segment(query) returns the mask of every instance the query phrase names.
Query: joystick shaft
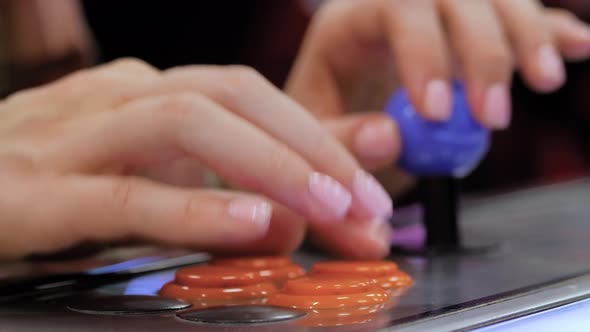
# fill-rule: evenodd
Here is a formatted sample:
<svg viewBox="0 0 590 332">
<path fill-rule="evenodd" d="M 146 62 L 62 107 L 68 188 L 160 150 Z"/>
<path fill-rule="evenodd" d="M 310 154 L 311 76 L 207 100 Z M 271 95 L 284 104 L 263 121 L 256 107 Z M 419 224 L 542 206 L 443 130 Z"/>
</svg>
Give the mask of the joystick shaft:
<svg viewBox="0 0 590 332">
<path fill-rule="evenodd" d="M 401 168 L 418 178 L 418 191 L 424 214 L 423 223 L 426 229 L 426 238 L 424 252 L 454 252 L 462 249 L 458 216 L 459 184 L 461 179 L 468 175 L 480 162 L 486 154 L 489 144 L 489 131 L 478 124 L 472 117 L 463 87 L 456 81 L 453 86 L 453 104 L 450 118 L 444 122 L 430 121 L 422 118 L 416 111 L 405 92 L 401 90 L 396 93 L 386 107 L 386 112 L 395 119 L 400 129 L 402 144 L 402 151 L 399 162 Z"/>
<path fill-rule="evenodd" d="M 455 251 L 461 248 L 461 240 L 458 219 L 458 207 L 459 185 L 458 181 L 452 177 L 442 176 L 426 176 L 419 179 L 418 189 L 420 193 L 420 199 L 423 206 L 424 213 L 424 217 L 423 221 L 426 228 L 426 245 L 428 250 L 436 252 L 446 252 Z"/>
</svg>

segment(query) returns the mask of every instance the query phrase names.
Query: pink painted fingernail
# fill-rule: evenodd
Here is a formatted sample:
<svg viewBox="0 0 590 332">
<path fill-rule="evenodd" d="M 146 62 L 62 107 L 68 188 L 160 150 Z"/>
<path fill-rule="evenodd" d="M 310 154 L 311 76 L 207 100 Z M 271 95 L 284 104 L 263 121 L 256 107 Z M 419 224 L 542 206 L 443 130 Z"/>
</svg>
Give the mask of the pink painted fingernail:
<svg viewBox="0 0 590 332">
<path fill-rule="evenodd" d="M 396 141 L 394 123 L 388 119 L 380 119 L 369 121 L 363 124 L 356 136 L 354 141 L 356 153 L 362 157 L 375 159 L 378 158 L 385 158 L 389 157 L 394 153 Z"/>
<path fill-rule="evenodd" d="M 309 190 L 312 195 L 316 199 L 338 219 L 343 218 L 346 214 L 350 207 L 352 199 L 351 193 L 342 185 L 337 181 L 331 177 L 322 173 L 314 172 L 309 176 Z"/>
<path fill-rule="evenodd" d="M 355 175 L 353 182 L 353 190 L 355 197 L 366 211 L 373 217 L 387 219 L 391 217 L 393 210 L 392 200 L 388 194 L 378 181 L 370 174 L 362 170 L 358 170 Z"/>
<path fill-rule="evenodd" d="M 488 88 L 485 97 L 483 108 L 486 123 L 495 128 L 502 129 L 508 127 L 510 120 L 510 95 L 507 86 L 503 84 L 495 84 Z"/>
<path fill-rule="evenodd" d="M 230 201 L 228 213 L 234 219 L 245 222 L 251 222 L 260 225 L 261 228 L 267 228 L 270 222 L 272 211 L 272 206 L 268 203 L 262 200 L 247 198 L 240 198 Z"/>
<path fill-rule="evenodd" d="M 565 79 L 565 68 L 563 62 L 557 52 L 554 46 L 547 44 L 539 48 L 537 56 L 538 65 L 540 70 L 547 85 L 553 87 L 557 87 L 564 83 Z"/>
<path fill-rule="evenodd" d="M 449 85 L 445 82 L 441 80 L 433 80 L 428 83 L 426 87 L 425 101 L 426 111 L 431 118 L 435 120 L 446 120 L 450 116 L 451 110 L 451 93 Z"/>
</svg>

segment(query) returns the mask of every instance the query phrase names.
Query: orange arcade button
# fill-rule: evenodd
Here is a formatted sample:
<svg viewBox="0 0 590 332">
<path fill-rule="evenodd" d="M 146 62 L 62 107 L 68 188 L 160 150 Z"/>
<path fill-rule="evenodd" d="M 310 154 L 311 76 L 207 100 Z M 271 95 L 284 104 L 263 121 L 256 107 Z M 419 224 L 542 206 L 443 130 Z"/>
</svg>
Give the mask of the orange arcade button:
<svg viewBox="0 0 590 332">
<path fill-rule="evenodd" d="M 197 287 L 229 287 L 256 284 L 263 281 L 263 279 L 258 272 L 259 271 L 239 268 L 216 266 L 195 266 L 179 270 L 176 274 L 176 281 L 180 284 Z"/>
<path fill-rule="evenodd" d="M 205 307 L 224 304 L 252 304 L 261 303 L 269 295 L 277 292 L 277 287 L 271 282 L 265 281 L 258 271 L 232 267 L 218 266 L 206 266 L 197 266 L 180 269 L 176 273 L 174 281 L 166 284 L 162 287 L 159 293 L 163 297 L 180 299 L 190 301 L 196 306 Z"/>
<path fill-rule="evenodd" d="M 394 262 L 386 261 L 325 261 L 323 262 L 319 262 L 313 265 L 311 272 L 323 274 L 330 274 L 353 275 L 372 277 L 383 276 L 391 274 L 394 272 L 398 271 L 398 266 Z"/>
<path fill-rule="evenodd" d="M 369 278 L 355 277 L 338 277 L 326 275 L 316 275 L 309 277 L 311 276 L 302 277 L 298 279 L 286 282 L 282 291 L 284 293 L 298 295 L 338 295 L 364 292 L 375 287 L 375 281 Z"/>
<path fill-rule="evenodd" d="M 333 326 L 353 324 L 372 320 L 374 314 L 383 309 L 389 300 L 389 295 L 382 289 L 375 285 L 375 281 L 369 278 L 357 277 L 319 276 L 315 275 L 286 281 L 281 292 L 270 296 L 267 300 L 268 305 L 304 310 L 309 314 L 299 323 L 308 326 Z"/>
<path fill-rule="evenodd" d="M 412 285 L 413 281 L 407 273 L 399 269 L 396 263 L 389 261 L 327 261 L 314 264 L 310 272 L 315 275 L 335 275 L 358 276 L 366 277 L 375 280 L 376 284 L 380 287 L 391 292 L 396 292 L 397 290 L 404 289 Z"/>
<path fill-rule="evenodd" d="M 262 279 L 279 283 L 279 284 L 286 280 L 299 277 L 305 274 L 305 271 L 302 267 L 295 264 L 287 257 L 281 256 L 276 257 L 272 256 L 267 257 L 257 257 L 239 258 L 219 259 L 212 262 L 213 266 L 219 266 L 241 268 L 252 270 L 257 270 Z"/>
</svg>

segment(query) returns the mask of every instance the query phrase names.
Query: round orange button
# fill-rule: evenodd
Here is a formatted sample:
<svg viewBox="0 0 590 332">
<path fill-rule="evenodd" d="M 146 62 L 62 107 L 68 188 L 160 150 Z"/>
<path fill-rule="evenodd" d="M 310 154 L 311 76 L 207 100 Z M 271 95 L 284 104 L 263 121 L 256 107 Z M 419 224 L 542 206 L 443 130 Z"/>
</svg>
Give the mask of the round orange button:
<svg viewBox="0 0 590 332">
<path fill-rule="evenodd" d="M 326 261 L 324 262 L 319 262 L 313 265 L 312 269 L 312 273 L 325 274 L 354 275 L 358 276 L 375 277 L 390 275 L 394 272 L 398 271 L 398 266 L 394 262 L 386 261 Z"/>
<path fill-rule="evenodd" d="M 266 282 L 267 283 L 261 283 L 229 288 L 218 288 L 192 287 L 184 285 L 180 285 L 175 283 L 168 283 L 163 286 L 159 293 L 162 297 L 181 299 L 191 301 L 204 301 L 213 302 L 261 298 L 275 293 L 278 291 L 274 284 Z"/>
<path fill-rule="evenodd" d="M 177 284 L 195 287 L 232 287 L 256 284 L 264 281 L 259 272 L 240 268 L 221 266 L 195 266 L 181 269 L 177 271 L 175 280 Z"/>
<path fill-rule="evenodd" d="M 285 284 L 282 291 L 283 293 L 295 295 L 338 295 L 365 292 L 375 287 L 375 281 L 369 278 L 355 277 L 348 278 L 326 275 L 319 275 L 311 277 L 304 277 L 292 280 L 288 280 Z"/>
<path fill-rule="evenodd" d="M 307 316 L 295 323 L 300 326 L 313 327 L 328 327 L 358 324 L 363 324 L 363 330 L 369 331 L 381 329 L 386 326 L 387 321 L 387 315 L 379 316 L 376 314 L 380 311 L 384 309 L 384 304 L 374 306 L 358 308 L 342 308 L 336 309 L 314 310 L 309 310 Z"/>
<path fill-rule="evenodd" d="M 282 281 L 299 277 L 305 274 L 305 270 L 301 267 L 292 263 L 288 257 L 280 256 L 270 256 L 266 257 L 236 258 L 215 260 L 212 264 L 219 266 L 239 268 L 245 268 L 251 270 L 258 270 L 260 275 L 264 280 Z"/>
<path fill-rule="evenodd" d="M 365 292 L 359 293 L 336 295 L 297 295 L 282 293 L 274 294 L 267 299 L 267 304 L 284 307 L 289 307 L 299 309 L 318 310 L 329 309 L 346 308 L 369 307 L 382 304 L 388 301 L 389 297 L 383 289 L 377 287 L 373 287 Z"/>
<path fill-rule="evenodd" d="M 280 293 L 275 294 L 268 297 L 266 303 L 271 305 L 305 310 L 308 314 L 298 325 L 309 326 L 338 326 L 372 321 L 376 313 L 387 307 L 390 297 L 387 291 L 377 286 L 374 278 L 359 276 L 342 276 L 331 274 L 314 274 L 286 281 Z"/>
<path fill-rule="evenodd" d="M 413 281 L 409 275 L 403 271 L 397 271 L 391 275 L 383 277 L 376 278 L 377 285 L 384 289 L 401 288 L 408 287 L 412 285 Z"/>
<path fill-rule="evenodd" d="M 231 266 L 245 268 L 260 269 L 264 269 L 280 267 L 292 265 L 292 263 L 289 257 L 279 256 L 269 256 L 265 257 L 236 258 L 221 259 L 217 259 L 212 262 L 213 265 L 224 266 Z"/>
<path fill-rule="evenodd" d="M 296 265 L 288 265 L 284 266 L 266 269 L 260 270 L 258 272 L 261 277 L 265 280 L 278 281 L 283 281 L 289 279 L 293 279 L 301 276 L 305 274 L 305 270 L 301 267 Z"/>
</svg>

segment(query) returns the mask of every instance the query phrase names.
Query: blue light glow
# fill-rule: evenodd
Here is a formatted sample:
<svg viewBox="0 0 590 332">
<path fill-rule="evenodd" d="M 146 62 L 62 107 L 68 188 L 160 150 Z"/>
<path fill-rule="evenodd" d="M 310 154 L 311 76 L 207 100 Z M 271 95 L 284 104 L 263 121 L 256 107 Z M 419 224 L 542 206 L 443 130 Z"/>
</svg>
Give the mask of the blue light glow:
<svg viewBox="0 0 590 332">
<path fill-rule="evenodd" d="M 157 293 L 164 284 L 173 280 L 175 276 L 175 270 L 174 270 L 157 273 L 147 275 L 133 279 L 128 283 L 124 293 L 124 295 L 157 295 Z"/>
<path fill-rule="evenodd" d="M 160 261 L 164 258 L 160 256 L 147 256 L 149 257 L 144 257 L 133 259 L 110 265 L 100 267 L 88 270 L 86 273 L 92 275 L 97 275 L 125 271 L 139 266 L 144 265 L 155 262 Z"/>
</svg>

